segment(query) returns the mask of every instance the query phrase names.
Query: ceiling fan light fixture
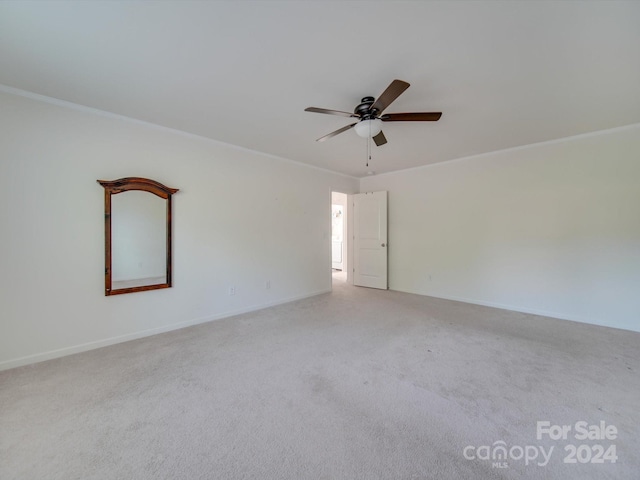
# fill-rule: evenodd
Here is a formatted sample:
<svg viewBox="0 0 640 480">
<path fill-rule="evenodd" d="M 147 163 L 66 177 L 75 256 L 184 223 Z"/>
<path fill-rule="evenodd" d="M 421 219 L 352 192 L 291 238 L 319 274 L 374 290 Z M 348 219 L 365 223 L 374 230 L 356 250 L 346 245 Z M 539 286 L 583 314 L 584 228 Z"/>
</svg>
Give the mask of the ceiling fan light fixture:
<svg viewBox="0 0 640 480">
<path fill-rule="evenodd" d="M 361 121 L 354 126 L 354 129 L 357 135 L 364 138 L 370 138 L 374 137 L 380 133 L 382 129 L 382 121 L 379 119 L 368 119 Z"/>
</svg>

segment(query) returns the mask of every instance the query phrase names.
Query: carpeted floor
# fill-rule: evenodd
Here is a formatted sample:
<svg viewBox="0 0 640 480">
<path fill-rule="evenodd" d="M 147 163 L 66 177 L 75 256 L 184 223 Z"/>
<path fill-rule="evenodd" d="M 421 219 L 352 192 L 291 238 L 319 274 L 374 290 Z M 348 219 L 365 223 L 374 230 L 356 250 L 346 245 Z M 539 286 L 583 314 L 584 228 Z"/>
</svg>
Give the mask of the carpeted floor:
<svg viewBox="0 0 640 480">
<path fill-rule="evenodd" d="M 640 478 L 640 334 L 396 292 L 351 287 L 336 279 L 333 293 L 172 332 L 0 373 L 0 479 L 15 479 L 232 479 L 636 479 Z M 575 439 L 582 422 L 611 425 L 605 440 Z M 566 439 L 537 438 L 537 421 L 572 427 Z M 611 462 L 614 444 L 618 461 Z"/>
</svg>

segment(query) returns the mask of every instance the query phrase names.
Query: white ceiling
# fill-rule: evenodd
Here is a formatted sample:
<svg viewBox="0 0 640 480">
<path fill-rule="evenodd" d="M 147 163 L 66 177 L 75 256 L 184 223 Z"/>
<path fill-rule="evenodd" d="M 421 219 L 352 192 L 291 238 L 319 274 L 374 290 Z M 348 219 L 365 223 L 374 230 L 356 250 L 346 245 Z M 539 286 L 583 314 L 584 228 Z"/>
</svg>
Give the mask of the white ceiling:
<svg viewBox="0 0 640 480">
<path fill-rule="evenodd" d="M 640 2 L 521 1 L 419 2 L 381 1 L 134 2 L 130 1 L 42 2 L 0 1 L 0 84 L 162 125 L 361 178 L 370 170 L 380 173 L 640 122 Z M 351 111 L 363 96 L 378 96 L 395 77 L 412 85 L 386 112 L 443 111 L 442 120 L 434 123 L 387 123 L 383 128 L 389 143 L 374 149 L 370 168 L 365 167 L 366 141 L 350 131 L 319 144 L 314 140 L 351 122 L 347 118 L 303 112 L 309 106 Z"/>
</svg>

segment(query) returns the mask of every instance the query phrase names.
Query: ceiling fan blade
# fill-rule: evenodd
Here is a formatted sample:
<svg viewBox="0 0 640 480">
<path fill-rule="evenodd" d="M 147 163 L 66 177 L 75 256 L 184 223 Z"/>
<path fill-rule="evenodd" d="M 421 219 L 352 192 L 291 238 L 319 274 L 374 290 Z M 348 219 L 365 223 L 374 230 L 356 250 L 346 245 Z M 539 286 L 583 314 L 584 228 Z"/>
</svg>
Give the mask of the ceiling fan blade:
<svg viewBox="0 0 640 480">
<path fill-rule="evenodd" d="M 314 107 L 309 107 L 305 109 L 305 111 L 310 112 L 327 114 L 343 116 L 350 117 L 358 117 L 358 116 L 352 113 L 334 110 L 320 108 Z"/>
<path fill-rule="evenodd" d="M 381 133 L 379 133 L 373 137 L 372 137 L 377 147 L 385 144 L 387 143 L 387 140 L 382 131 L 379 132 Z"/>
<path fill-rule="evenodd" d="M 358 122 L 351 124 L 341 128 L 322 137 L 317 139 L 316 141 L 321 142 L 333 137 L 350 129 L 354 127 L 357 123 Z"/>
<path fill-rule="evenodd" d="M 382 113 L 385 109 L 407 89 L 411 84 L 397 79 L 392 81 L 385 91 L 380 95 L 370 108 L 369 111 L 378 110 L 378 114 Z"/>
<path fill-rule="evenodd" d="M 383 122 L 404 121 L 438 121 L 443 113 L 441 112 L 414 112 L 412 113 L 394 113 L 382 115 L 380 118 Z"/>
</svg>

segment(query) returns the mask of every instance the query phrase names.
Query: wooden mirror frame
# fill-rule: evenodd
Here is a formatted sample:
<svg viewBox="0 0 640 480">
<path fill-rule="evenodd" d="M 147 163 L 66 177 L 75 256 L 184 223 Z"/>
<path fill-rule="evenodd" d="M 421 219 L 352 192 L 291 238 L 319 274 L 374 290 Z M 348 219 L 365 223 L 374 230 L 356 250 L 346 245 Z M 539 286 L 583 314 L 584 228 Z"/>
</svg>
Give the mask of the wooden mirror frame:
<svg viewBox="0 0 640 480">
<path fill-rule="evenodd" d="M 150 290 L 168 288 L 172 287 L 172 248 L 171 244 L 172 234 L 172 200 L 172 195 L 176 193 L 178 189 L 171 188 L 153 180 L 139 177 L 127 177 L 112 181 L 98 180 L 96 181 L 105 188 L 105 209 L 104 213 L 105 219 L 105 296 L 129 293 Z M 111 196 L 124 192 L 137 190 L 149 192 L 167 201 L 166 219 L 166 282 L 157 284 L 139 286 L 126 288 L 112 289 L 112 255 Z"/>
</svg>

